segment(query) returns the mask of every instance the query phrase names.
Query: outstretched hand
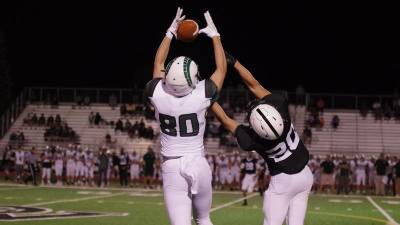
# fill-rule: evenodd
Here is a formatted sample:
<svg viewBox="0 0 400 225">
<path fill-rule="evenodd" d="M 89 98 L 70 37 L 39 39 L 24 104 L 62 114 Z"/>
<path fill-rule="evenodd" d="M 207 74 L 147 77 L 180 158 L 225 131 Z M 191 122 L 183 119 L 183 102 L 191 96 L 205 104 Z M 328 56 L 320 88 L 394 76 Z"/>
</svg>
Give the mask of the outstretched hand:
<svg viewBox="0 0 400 225">
<path fill-rule="evenodd" d="M 185 19 L 185 14 L 183 17 L 182 15 L 183 9 L 179 7 L 178 7 L 176 15 L 170 26 L 167 31 L 166 36 L 171 39 L 175 36 L 176 38 L 177 32 L 177 28 L 178 30 L 179 23 Z"/>
<path fill-rule="evenodd" d="M 211 38 L 219 36 L 218 37 L 221 35 L 218 32 L 216 27 L 210 15 L 209 11 L 208 11 L 204 13 L 204 16 L 207 23 L 207 27 L 204 28 L 199 31 L 200 34 L 203 33 L 207 35 L 207 36 Z"/>
</svg>

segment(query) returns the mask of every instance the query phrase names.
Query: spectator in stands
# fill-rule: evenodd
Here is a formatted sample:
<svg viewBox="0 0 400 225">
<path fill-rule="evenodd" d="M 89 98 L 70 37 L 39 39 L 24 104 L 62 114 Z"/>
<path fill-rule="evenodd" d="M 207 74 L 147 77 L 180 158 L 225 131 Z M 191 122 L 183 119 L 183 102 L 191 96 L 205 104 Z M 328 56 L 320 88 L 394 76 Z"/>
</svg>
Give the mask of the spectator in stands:
<svg viewBox="0 0 400 225">
<path fill-rule="evenodd" d="M 83 100 L 81 96 L 79 95 L 77 95 L 75 99 L 75 103 L 79 106 L 82 106 L 83 104 Z"/>
<path fill-rule="evenodd" d="M 340 122 L 339 116 L 338 115 L 334 115 L 332 119 L 331 124 L 332 127 L 335 131 L 338 127 Z"/>
<path fill-rule="evenodd" d="M 17 139 L 17 134 L 14 132 L 12 132 L 9 137 L 9 141 L 13 143 L 15 143 L 16 142 L 18 138 Z"/>
<path fill-rule="evenodd" d="M 309 126 L 305 126 L 305 127 L 303 131 L 303 139 L 304 143 L 309 144 L 311 144 L 312 140 L 312 131 Z"/>
<path fill-rule="evenodd" d="M 123 123 L 120 118 L 116 123 L 115 130 L 116 133 L 118 130 L 122 132 L 124 131 L 123 124 Z"/>
<path fill-rule="evenodd" d="M 145 108 L 145 118 L 148 119 L 154 120 L 155 118 L 155 114 L 154 107 L 150 104 L 148 104 Z"/>
<path fill-rule="evenodd" d="M 39 116 L 38 125 L 41 126 L 45 126 L 46 122 L 46 119 L 43 113 L 42 113 L 40 117 Z"/>
<path fill-rule="evenodd" d="M 318 113 L 323 113 L 325 106 L 325 101 L 321 98 L 319 98 L 316 103 L 316 105 Z"/>
<path fill-rule="evenodd" d="M 89 117 L 88 118 L 90 126 L 92 126 L 94 124 L 95 120 L 95 115 L 93 111 L 89 114 Z"/>
<path fill-rule="evenodd" d="M 375 194 L 378 195 L 384 195 L 385 189 L 385 185 L 384 178 L 386 175 L 387 169 L 389 165 L 385 157 L 384 153 L 381 153 L 379 159 L 376 160 L 375 165 L 376 170 L 375 183 Z"/>
<path fill-rule="evenodd" d="M 305 103 L 305 90 L 302 85 L 298 85 L 296 89 L 296 106 L 299 105 L 304 105 Z"/>
<path fill-rule="evenodd" d="M 134 104 L 131 103 L 127 105 L 127 111 L 126 109 L 127 114 L 130 114 L 128 115 L 133 116 L 135 112 L 135 108 Z"/>
<path fill-rule="evenodd" d="M 83 100 L 83 105 L 86 106 L 90 106 L 91 103 L 90 98 L 88 95 L 86 95 Z"/>
<path fill-rule="evenodd" d="M 99 112 L 97 112 L 94 119 L 94 123 L 97 127 L 99 125 L 102 120 L 102 118 Z"/>
<path fill-rule="evenodd" d="M 350 181 L 350 176 L 351 172 L 350 170 L 350 166 L 345 156 L 344 155 L 341 161 L 338 166 L 339 167 L 338 182 L 338 187 L 337 194 L 339 194 L 343 191 L 346 195 L 349 193 Z"/>
<path fill-rule="evenodd" d="M 99 175 L 98 184 L 99 187 L 103 187 L 107 185 L 107 176 L 109 165 L 109 160 L 107 155 L 106 154 L 106 149 L 104 148 L 99 151 L 101 152 L 98 158 L 98 171 Z"/>
<path fill-rule="evenodd" d="M 145 124 L 143 119 L 141 119 L 139 124 L 138 129 L 139 137 L 144 137 L 145 135 Z"/>
<path fill-rule="evenodd" d="M 136 106 L 134 110 L 134 115 L 142 115 L 144 110 L 144 108 L 142 104 L 136 104 Z"/>
<path fill-rule="evenodd" d="M 154 131 L 152 127 L 150 125 L 147 129 L 147 138 L 151 140 L 154 138 Z"/>
<path fill-rule="evenodd" d="M 130 121 L 128 120 L 130 119 L 126 119 L 124 127 L 124 131 L 128 131 L 127 132 L 131 129 L 132 125 Z"/>
<path fill-rule="evenodd" d="M 319 118 L 317 128 L 321 129 L 322 128 L 323 128 L 325 124 L 325 120 L 323 116 L 322 116 L 320 117 Z"/>
<path fill-rule="evenodd" d="M 126 104 L 122 104 L 120 107 L 120 114 L 121 116 L 125 116 L 127 113 L 127 108 Z"/>
<path fill-rule="evenodd" d="M 332 160 L 330 155 L 327 155 L 325 160 L 320 165 L 322 169 L 321 180 L 320 192 L 324 191 L 324 188 L 328 187 L 331 190 L 329 191 L 334 191 L 334 177 L 333 175 L 335 170 L 335 166 Z"/>
<path fill-rule="evenodd" d="M 55 118 L 55 124 L 59 126 L 60 125 L 61 125 L 62 120 L 61 122 L 61 117 L 58 113 Z"/>
<path fill-rule="evenodd" d="M 396 163 L 394 167 L 395 179 L 395 195 L 398 197 L 400 197 L 400 158 L 398 158 Z"/>
<path fill-rule="evenodd" d="M 54 119 L 53 115 L 50 115 L 47 119 L 47 124 L 45 124 L 49 127 L 53 125 L 54 123 Z"/>
<path fill-rule="evenodd" d="M 25 140 L 25 136 L 23 132 L 22 131 L 18 131 L 17 134 L 17 140 L 19 145 L 23 145 Z"/>
<path fill-rule="evenodd" d="M 33 115 L 31 111 L 26 117 L 26 118 L 23 119 L 23 124 L 26 125 L 31 125 L 32 117 Z"/>
<path fill-rule="evenodd" d="M 364 102 L 362 102 L 359 111 L 360 109 L 360 115 L 361 115 L 363 119 L 365 119 L 367 115 L 369 110 L 368 111 L 368 107 L 366 103 Z"/>
<path fill-rule="evenodd" d="M 385 102 L 383 110 L 383 113 L 385 120 L 390 120 L 392 116 L 392 110 L 388 102 Z"/>
<path fill-rule="evenodd" d="M 111 144 L 111 136 L 108 132 L 105 137 L 106 142 L 107 144 Z"/>
<path fill-rule="evenodd" d="M 35 126 L 36 125 L 38 124 L 38 118 L 36 114 L 37 113 L 34 113 L 31 120 L 31 125 Z"/>
<path fill-rule="evenodd" d="M 379 100 L 378 100 L 374 102 L 372 106 L 375 118 L 375 120 L 381 120 L 382 118 L 382 109 L 381 104 Z"/>
<path fill-rule="evenodd" d="M 109 97 L 109 104 L 112 109 L 113 111 L 117 105 L 117 97 L 113 92 Z"/>
</svg>

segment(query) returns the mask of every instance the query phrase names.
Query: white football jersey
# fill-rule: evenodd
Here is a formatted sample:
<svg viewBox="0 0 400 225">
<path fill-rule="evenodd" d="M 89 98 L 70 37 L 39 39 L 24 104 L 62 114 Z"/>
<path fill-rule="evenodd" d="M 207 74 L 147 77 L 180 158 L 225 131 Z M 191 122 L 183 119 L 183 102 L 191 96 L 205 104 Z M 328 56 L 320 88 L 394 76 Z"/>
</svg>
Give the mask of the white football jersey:
<svg viewBox="0 0 400 225">
<path fill-rule="evenodd" d="M 137 165 L 135 164 L 139 164 L 140 158 L 138 154 L 135 155 L 131 154 L 129 156 L 130 163 L 131 165 L 133 164 Z"/>
<path fill-rule="evenodd" d="M 227 158 L 224 158 L 223 160 L 219 158 L 218 160 L 217 158 L 217 164 L 220 172 L 226 172 L 228 171 L 229 161 Z"/>
<path fill-rule="evenodd" d="M 364 160 L 358 160 L 356 166 L 356 171 L 359 172 L 365 172 L 367 167 L 368 167 L 368 161 Z"/>
<path fill-rule="evenodd" d="M 204 146 L 203 141 L 206 122 L 205 118 L 207 109 L 218 96 L 216 85 L 210 80 L 204 80 L 199 82 L 194 90 L 186 96 L 180 97 L 176 97 L 166 92 L 165 81 L 160 79 L 154 79 L 147 84 L 145 93 L 155 109 L 156 118 L 160 124 L 161 136 L 161 155 L 170 157 L 174 156 L 195 155 L 204 155 Z"/>
<path fill-rule="evenodd" d="M 25 154 L 23 151 L 16 151 L 15 154 L 15 164 L 18 165 L 22 165 L 24 164 L 24 160 Z"/>
</svg>

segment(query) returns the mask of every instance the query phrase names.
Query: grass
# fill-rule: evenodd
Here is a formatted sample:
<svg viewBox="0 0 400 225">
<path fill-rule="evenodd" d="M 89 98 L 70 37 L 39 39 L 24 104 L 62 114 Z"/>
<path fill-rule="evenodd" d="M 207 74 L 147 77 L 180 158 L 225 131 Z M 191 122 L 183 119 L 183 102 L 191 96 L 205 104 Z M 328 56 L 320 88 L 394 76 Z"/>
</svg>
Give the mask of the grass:
<svg viewBox="0 0 400 225">
<path fill-rule="evenodd" d="M 119 213 L 120 214 L 100 217 L 59 219 L 27 221 L 13 221 L 12 225 L 114 225 L 162 225 L 169 224 L 163 201 L 163 197 L 161 191 L 151 191 L 136 189 L 95 189 L 61 188 L 21 186 L 0 186 L 0 216 L 2 211 L 1 206 L 11 206 L 31 205 L 50 209 L 54 212 L 62 211 L 73 212 L 77 211 L 90 212 Z M 389 224 L 385 216 L 370 203 L 365 196 L 310 195 L 305 225 L 336 225 L 340 224 L 361 225 L 368 225 Z M 245 207 L 238 203 L 214 211 L 211 215 L 212 220 L 215 225 L 245 225 L 262 224 L 263 219 L 262 208 L 262 197 L 257 195 L 249 200 L 249 205 Z M 400 198 L 380 197 L 371 198 L 396 221 L 400 223 Z M 213 196 L 213 208 L 242 198 L 239 193 L 227 193 L 215 192 Z M 0 222 L 0 224 L 11 224 L 11 222 Z M 122 213 L 128 213 L 124 217 Z"/>
</svg>

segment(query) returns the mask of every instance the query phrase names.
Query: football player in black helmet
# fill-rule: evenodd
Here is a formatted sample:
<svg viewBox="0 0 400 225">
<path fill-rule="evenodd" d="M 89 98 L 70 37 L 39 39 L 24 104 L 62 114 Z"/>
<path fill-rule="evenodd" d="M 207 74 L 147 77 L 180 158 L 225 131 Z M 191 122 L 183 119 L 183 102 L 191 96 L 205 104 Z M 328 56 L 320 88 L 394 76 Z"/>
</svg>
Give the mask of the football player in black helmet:
<svg viewBox="0 0 400 225">
<path fill-rule="evenodd" d="M 264 195 L 264 225 L 282 225 L 285 219 L 288 225 L 303 225 L 307 207 L 308 198 L 313 182 L 313 176 L 307 165 L 309 157 L 308 151 L 300 139 L 292 124 L 289 113 L 287 100 L 284 95 L 277 93 L 272 93 L 265 89 L 242 64 L 233 57 L 228 54 L 226 54 L 228 64 L 233 66 L 249 89 L 255 95 L 256 100 L 250 104 L 248 114 L 249 126 L 239 124 L 234 120 L 229 117 L 218 103 L 213 103 L 212 110 L 218 119 L 224 126 L 228 130 L 234 134 L 241 149 L 248 151 L 254 150 L 264 158 L 268 166 L 271 176 L 271 181 L 267 190 Z"/>
</svg>

